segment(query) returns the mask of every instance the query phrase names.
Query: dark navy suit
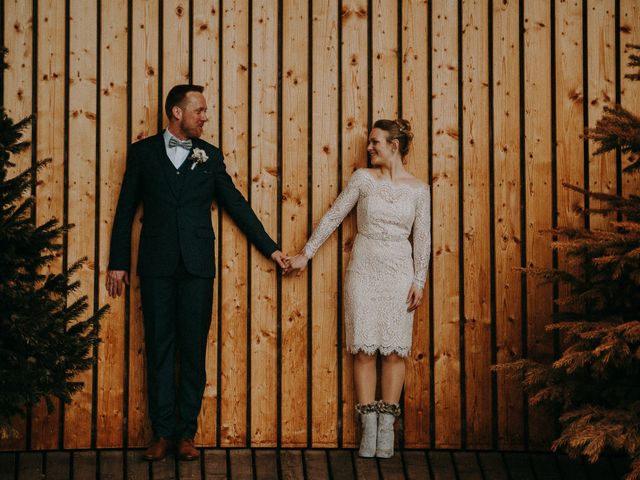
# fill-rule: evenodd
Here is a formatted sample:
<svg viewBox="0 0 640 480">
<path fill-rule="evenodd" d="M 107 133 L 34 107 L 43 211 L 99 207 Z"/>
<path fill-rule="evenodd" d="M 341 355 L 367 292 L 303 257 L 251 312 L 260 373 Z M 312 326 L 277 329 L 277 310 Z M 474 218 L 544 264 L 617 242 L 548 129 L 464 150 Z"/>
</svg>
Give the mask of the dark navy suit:
<svg viewBox="0 0 640 480">
<path fill-rule="evenodd" d="M 112 230 L 109 269 L 130 271 L 132 222 L 139 202 L 143 203 L 143 219 L 137 267 L 137 272 L 141 279 L 141 291 L 146 343 L 149 410 L 155 437 L 193 438 L 197 428 L 197 420 L 205 385 L 205 358 L 207 337 L 211 320 L 215 266 L 214 233 L 211 223 L 211 205 L 214 200 L 228 213 L 261 253 L 268 257 L 278 249 L 226 171 L 221 150 L 200 139 L 192 139 L 193 147 L 183 164 L 177 170 L 168 158 L 162 133 L 131 145 Z M 174 369 L 176 348 L 180 351 L 179 393 L 175 394 Z M 195 163 L 191 156 L 195 148 L 203 150 L 209 159 L 203 163 Z"/>
</svg>

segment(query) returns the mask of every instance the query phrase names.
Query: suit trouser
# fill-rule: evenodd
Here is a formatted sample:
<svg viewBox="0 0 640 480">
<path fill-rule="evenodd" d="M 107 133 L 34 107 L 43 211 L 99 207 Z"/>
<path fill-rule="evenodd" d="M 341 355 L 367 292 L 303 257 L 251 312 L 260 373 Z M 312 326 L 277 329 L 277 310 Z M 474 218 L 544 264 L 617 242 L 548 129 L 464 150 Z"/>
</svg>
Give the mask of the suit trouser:
<svg viewBox="0 0 640 480">
<path fill-rule="evenodd" d="M 188 273 L 181 261 L 176 274 L 168 277 L 140 277 L 145 333 L 149 413 L 155 437 L 193 438 L 197 430 L 197 421 L 206 382 L 205 359 L 208 333 L 211 321 L 213 293 L 213 279 L 194 276 Z M 180 365 L 177 396 L 175 389 L 175 368 L 176 352 L 179 352 Z"/>
</svg>

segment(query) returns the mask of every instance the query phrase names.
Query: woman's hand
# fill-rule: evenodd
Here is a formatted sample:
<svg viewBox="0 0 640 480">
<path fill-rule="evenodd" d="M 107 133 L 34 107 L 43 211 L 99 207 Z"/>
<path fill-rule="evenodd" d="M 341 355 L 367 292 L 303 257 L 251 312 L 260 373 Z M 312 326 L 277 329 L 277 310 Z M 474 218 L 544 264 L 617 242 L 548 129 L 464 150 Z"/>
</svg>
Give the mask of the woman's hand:
<svg viewBox="0 0 640 480">
<path fill-rule="evenodd" d="M 309 260 L 307 256 L 303 253 L 300 253 L 292 257 L 288 257 L 289 263 L 289 269 L 288 273 L 295 271 L 297 276 L 301 276 L 300 275 L 305 269 Z"/>
<path fill-rule="evenodd" d="M 423 289 L 421 289 L 412 284 L 407 299 L 407 305 L 408 303 L 407 311 L 411 312 L 415 310 L 422 302 L 423 293 Z"/>
</svg>

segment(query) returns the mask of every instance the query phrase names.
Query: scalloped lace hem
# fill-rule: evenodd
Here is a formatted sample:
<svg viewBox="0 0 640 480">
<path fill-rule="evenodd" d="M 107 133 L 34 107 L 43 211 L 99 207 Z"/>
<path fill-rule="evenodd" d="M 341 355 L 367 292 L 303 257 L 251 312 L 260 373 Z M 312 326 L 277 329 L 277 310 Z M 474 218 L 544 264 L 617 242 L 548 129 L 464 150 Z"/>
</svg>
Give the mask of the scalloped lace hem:
<svg viewBox="0 0 640 480">
<path fill-rule="evenodd" d="M 382 355 L 386 356 L 392 353 L 396 353 L 399 357 L 406 358 L 410 352 L 410 348 L 404 347 L 391 346 L 369 345 L 351 345 L 348 349 L 351 354 L 356 354 L 362 352 L 368 355 L 372 355 L 378 352 Z"/>
</svg>

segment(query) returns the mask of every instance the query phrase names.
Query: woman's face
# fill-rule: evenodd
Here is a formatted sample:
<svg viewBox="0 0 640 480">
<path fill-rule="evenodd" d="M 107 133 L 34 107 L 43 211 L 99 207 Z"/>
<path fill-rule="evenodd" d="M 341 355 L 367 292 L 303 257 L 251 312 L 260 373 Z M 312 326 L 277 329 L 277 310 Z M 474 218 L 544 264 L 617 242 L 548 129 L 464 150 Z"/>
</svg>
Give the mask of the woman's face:
<svg viewBox="0 0 640 480">
<path fill-rule="evenodd" d="M 393 142 L 388 142 L 387 138 L 388 132 L 379 128 L 375 128 L 370 132 L 367 149 L 372 165 L 387 165 L 397 149 Z"/>
</svg>

